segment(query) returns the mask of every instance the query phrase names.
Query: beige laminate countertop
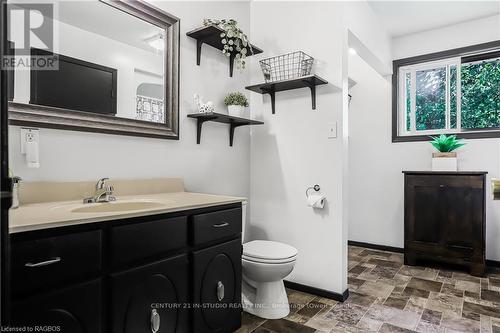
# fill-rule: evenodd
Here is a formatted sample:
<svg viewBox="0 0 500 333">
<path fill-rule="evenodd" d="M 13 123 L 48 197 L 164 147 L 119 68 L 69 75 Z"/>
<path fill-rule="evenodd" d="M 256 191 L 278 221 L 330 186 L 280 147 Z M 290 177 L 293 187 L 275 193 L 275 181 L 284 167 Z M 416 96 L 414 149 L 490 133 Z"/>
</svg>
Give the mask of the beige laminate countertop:
<svg viewBox="0 0 500 333">
<path fill-rule="evenodd" d="M 45 202 L 22 205 L 18 208 L 9 210 L 9 233 L 14 233 L 73 225 L 98 222 L 142 216 L 152 215 L 221 205 L 242 202 L 246 200 L 245 198 L 187 192 L 169 192 L 171 193 L 149 194 L 117 197 L 115 202 L 107 203 L 87 204 L 83 205 L 82 200 L 76 201 Z M 145 209 L 123 211 L 101 212 L 73 212 L 74 209 L 85 206 L 94 205 L 112 205 L 115 203 L 122 203 L 128 201 L 152 201 L 162 203 L 160 207 Z"/>
</svg>

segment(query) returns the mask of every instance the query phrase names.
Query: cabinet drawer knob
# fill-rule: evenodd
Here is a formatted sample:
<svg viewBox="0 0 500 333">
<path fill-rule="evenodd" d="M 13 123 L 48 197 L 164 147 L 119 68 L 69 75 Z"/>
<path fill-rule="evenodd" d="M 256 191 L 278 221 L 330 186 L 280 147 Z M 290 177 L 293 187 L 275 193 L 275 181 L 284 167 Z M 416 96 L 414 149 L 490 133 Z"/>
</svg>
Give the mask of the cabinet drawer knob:
<svg viewBox="0 0 500 333">
<path fill-rule="evenodd" d="M 151 312 L 151 331 L 152 333 L 156 333 L 159 331 L 160 327 L 160 315 L 157 311 L 156 309 L 152 309 Z"/>
<path fill-rule="evenodd" d="M 224 298 L 224 284 L 220 281 L 218 281 L 217 286 L 217 298 L 219 302 L 223 300 Z"/>
<path fill-rule="evenodd" d="M 215 224 L 212 226 L 216 228 L 220 228 L 224 227 L 229 226 L 229 223 L 225 222 L 221 222 L 223 223 Z"/>
<path fill-rule="evenodd" d="M 35 263 L 31 263 L 31 262 L 25 264 L 26 267 L 33 268 L 39 267 L 46 266 L 57 263 L 61 261 L 61 259 L 60 257 L 56 257 L 45 261 Z"/>
</svg>

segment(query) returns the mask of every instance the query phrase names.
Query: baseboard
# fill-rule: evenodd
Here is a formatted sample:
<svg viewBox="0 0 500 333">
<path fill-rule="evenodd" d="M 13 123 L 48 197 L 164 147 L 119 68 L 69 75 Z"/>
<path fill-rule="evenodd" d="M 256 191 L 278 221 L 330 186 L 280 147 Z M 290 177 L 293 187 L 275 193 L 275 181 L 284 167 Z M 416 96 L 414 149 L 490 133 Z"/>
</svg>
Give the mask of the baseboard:
<svg viewBox="0 0 500 333">
<path fill-rule="evenodd" d="M 348 245 L 363 247 L 371 249 L 386 251 L 398 253 L 404 253 L 404 248 L 394 247 L 390 246 L 380 245 L 362 242 L 348 240 Z"/>
<path fill-rule="evenodd" d="M 398 253 L 404 253 L 404 248 L 393 247 L 389 246 L 367 243 L 355 241 L 348 241 L 348 245 L 356 246 L 361 247 L 378 250 L 393 252 Z M 487 258 L 486 262 L 486 266 L 491 267 L 496 267 L 500 268 L 500 261 L 492 260 L 488 260 Z"/>
<path fill-rule="evenodd" d="M 486 260 L 486 266 L 491 267 L 495 267 L 500 268 L 500 261 L 492 260 Z"/>
<path fill-rule="evenodd" d="M 287 288 L 299 291 L 318 296 L 330 299 L 341 302 L 343 302 L 348 298 L 349 294 L 349 290 L 347 289 L 341 294 L 314 287 L 289 281 L 284 280 L 284 284 Z"/>
</svg>

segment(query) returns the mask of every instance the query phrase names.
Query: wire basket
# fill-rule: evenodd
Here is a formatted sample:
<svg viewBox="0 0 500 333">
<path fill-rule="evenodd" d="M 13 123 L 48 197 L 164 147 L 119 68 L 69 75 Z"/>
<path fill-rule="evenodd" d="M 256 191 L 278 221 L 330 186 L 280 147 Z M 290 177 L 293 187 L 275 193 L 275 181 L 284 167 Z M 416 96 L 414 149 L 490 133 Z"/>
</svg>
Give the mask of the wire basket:
<svg viewBox="0 0 500 333">
<path fill-rule="evenodd" d="M 314 59 L 314 58 L 301 51 L 294 52 L 269 58 L 260 61 L 261 68 L 266 82 L 271 82 L 292 79 L 304 76 L 310 75 Z"/>
</svg>

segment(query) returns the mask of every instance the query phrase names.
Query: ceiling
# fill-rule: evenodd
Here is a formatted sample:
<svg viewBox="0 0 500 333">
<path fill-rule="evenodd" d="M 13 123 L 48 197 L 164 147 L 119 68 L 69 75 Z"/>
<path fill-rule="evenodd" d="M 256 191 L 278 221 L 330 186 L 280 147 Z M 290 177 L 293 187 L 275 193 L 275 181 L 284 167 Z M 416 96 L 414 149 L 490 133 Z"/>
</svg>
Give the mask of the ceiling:
<svg viewBox="0 0 500 333">
<path fill-rule="evenodd" d="M 434 29 L 468 21 L 500 14 L 500 1 L 397 1 L 386 1 L 368 0 L 369 4 L 384 26 L 391 37 L 397 37 L 410 34 Z"/>
<path fill-rule="evenodd" d="M 116 9 L 108 5 L 98 1 L 62 1 L 58 3 L 58 12 L 57 19 L 63 22 L 79 28 L 88 31 L 119 41 L 126 44 L 150 51 L 156 51 L 148 45 L 147 40 L 159 34 L 163 30 L 154 25 Z"/>
</svg>

